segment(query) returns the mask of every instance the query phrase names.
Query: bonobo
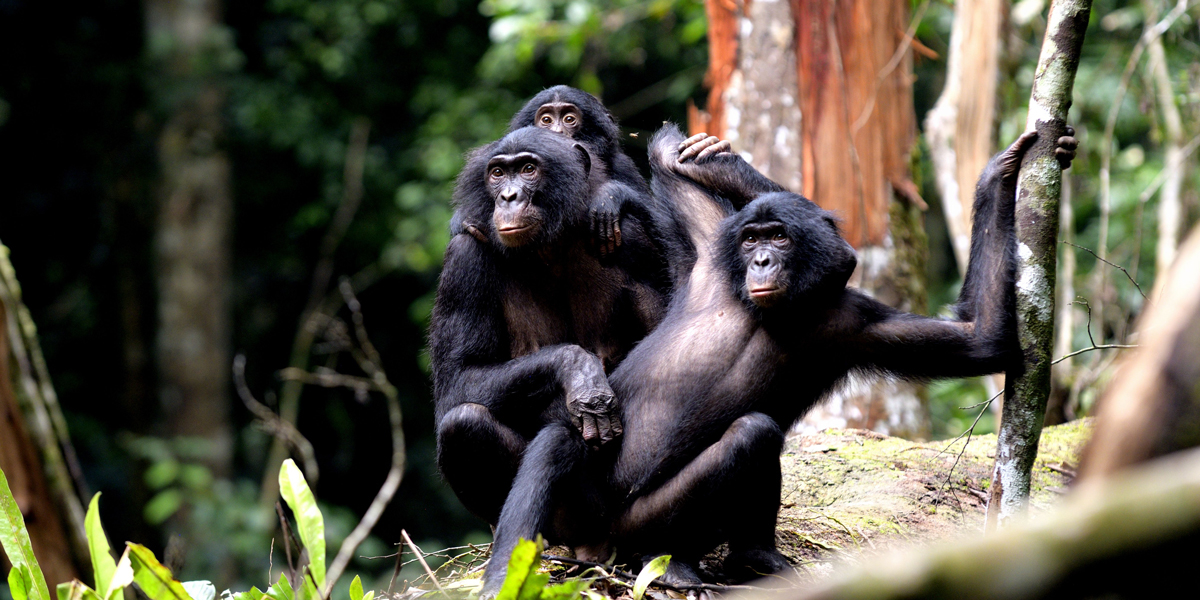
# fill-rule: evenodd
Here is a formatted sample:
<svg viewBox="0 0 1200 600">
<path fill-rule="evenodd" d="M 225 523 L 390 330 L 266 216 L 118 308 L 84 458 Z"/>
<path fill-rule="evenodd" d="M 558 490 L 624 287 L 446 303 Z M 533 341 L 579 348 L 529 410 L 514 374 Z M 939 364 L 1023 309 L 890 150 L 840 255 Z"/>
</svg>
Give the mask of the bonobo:
<svg viewBox="0 0 1200 600">
<path fill-rule="evenodd" d="M 862 370 L 915 379 L 982 375 L 1021 365 L 1015 330 L 1015 182 L 1021 158 L 1037 136 L 1028 132 L 989 162 L 977 185 L 970 263 L 952 321 L 904 313 L 845 286 L 856 264 L 855 252 L 841 236 L 833 216 L 800 195 L 781 191 L 734 154 L 719 153 L 702 160 L 678 160 L 680 133 L 667 127 L 651 141 L 651 161 L 655 190 L 680 206 L 678 212 L 698 216 L 686 228 L 699 252 L 689 281 L 677 290 L 662 324 L 635 348 L 608 380 L 621 403 L 625 435 L 610 483 L 627 502 L 614 527 L 615 543 L 624 550 L 648 557 L 670 552 L 674 569 L 667 576 L 679 582 L 695 581 L 694 561 L 722 540 L 730 543 L 724 572 L 734 577 L 777 572 L 789 565 L 775 548 L 774 531 L 780 496 L 780 454 L 786 430 L 848 373 Z M 1071 129 L 1058 141 L 1057 156 L 1064 169 L 1073 157 L 1076 143 Z M 734 214 L 727 200 L 750 203 Z"/>
<path fill-rule="evenodd" d="M 509 131 L 528 126 L 535 126 L 564 135 L 587 146 L 604 165 L 610 176 L 610 181 L 596 190 L 588 199 L 589 231 L 601 255 L 613 253 L 622 244 L 621 215 L 634 212 L 651 225 L 651 208 L 646 205 L 652 201 L 647 184 L 630 157 L 621 150 L 618 125 L 615 118 L 599 100 L 587 92 L 563 85 L 559 85 L 542 91 L 527 102 L 511 121 Z M 652 235 L 656 240 L 662 234 L 655 230 Z"/>
<path fill-rule="evenodd" d="M 621 219 L 626 243 L 603 265 L 588 246 L 586 205 L 579 201 L 610 181 L 605 169 L 585 146 L 544 129 L 526 127 L 472 153 L 458 179 L 454 199 L 462 222 L 478 223 L 476 234 L 460 233 L 452 238 L 446 251 L 430 328 L 439 468 L 464 505 L 487 522 L 495 524 L 524 457 L 541 466 L 559 460 L 570 466 L 588 454 L 589 446 L 598 446 L 620 435 L 621 426 L 606 375 L 660 319 L 665 309 L 665 266 L 644 257 L 657 258 L 643 224 L 632 214 Z M 585 506 L 594 495 L 583 489 L 571 494 L 574 503 Z M 557 535 L 570 540 L 569 531 Z M 551 472 L 545 481 L 557 481 Z"/>
</svg>

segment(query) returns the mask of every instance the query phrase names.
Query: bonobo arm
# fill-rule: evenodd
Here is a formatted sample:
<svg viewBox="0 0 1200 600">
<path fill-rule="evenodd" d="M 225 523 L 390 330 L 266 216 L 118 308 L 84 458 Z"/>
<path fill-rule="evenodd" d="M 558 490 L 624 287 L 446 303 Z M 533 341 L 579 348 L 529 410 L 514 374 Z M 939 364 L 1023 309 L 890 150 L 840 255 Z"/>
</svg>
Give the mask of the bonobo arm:
<svg viewBox="0 0 1200 600">
<path fill-rule="evenodd" d="M 1016 181 L 1022 158 L 1037 138 L 1036 132 L 1027 132 L 988 163 L 977 185 L 972 234 L 972 249 L 962 291 L 955 308 L 958 321 L 946 321 L 904 313 L 883 305 L 849 289 L 837 319 L 832 320 L 857 331 L 848 338 L 858 366 L 885 370 L 901 376 L 920 377 L 968 376 L 999 371 L 1019 365 L 1020 352 L 1016 337 L 1016 299 L 1015 294 L 1016 250 L 1015 223 Z M 1068 168 L 1077 144 L 1069 127 L 1066 136 L 1059 138 L 1056 155 L 1061 165 Z"/>
<path fill-rule="evenodd" d="M 475 403 L 485 406 L 502 422 L 510 423 L 537 418 L 552 401 L 564 396 L 572 420 L 588 441 L 607 442 L 621 433 L 614 399 L 599 358 L 576 345 L 565 344 L 545 347 L 528 355 L 512 357 L 508 347 L 509 337 L 501 303 L 502 288 L 491 248 L 464 234 L 455 235 L 448 246 L 431 321 L 430 337 L 435 399 L 435 416 L 438 423 L 449 410 L 464 403 Z"/>
<path fill-rule="evenodd" d="M 762 194 L 786 191 L 783 187 L 763 175 L 738 155 L 732 152 L 729 143 L 713 136 L 701 133 L 679 142 L 677 159 L 673 167 L 676 171 L 729 200 L 739 209 Z"/>
</svg>

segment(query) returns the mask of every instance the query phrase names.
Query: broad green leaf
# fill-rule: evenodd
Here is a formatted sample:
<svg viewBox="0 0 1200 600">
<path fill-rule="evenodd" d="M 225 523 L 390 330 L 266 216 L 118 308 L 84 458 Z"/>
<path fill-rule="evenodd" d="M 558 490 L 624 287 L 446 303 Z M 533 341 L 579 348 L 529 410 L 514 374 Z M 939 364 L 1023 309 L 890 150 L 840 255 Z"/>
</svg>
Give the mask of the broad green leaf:
<svg viewBox="0 0 1200 600">
<path fill-rule="evenodd" d="M 349 593 L 350 600 L 363 600 L 364 595 L 360 578 L 357 574 L 350 584 Z"/>
<path fill-rule="evenodd" d="M 131 562 L 129 548 L 127 547 L 117 564 L 108 589 L 104 591 L 104 600 L 116 600 L 116 596 L 132 583 L 134 579 L 134 575 Z"/>
<path fill-rule="evenodd" d="M 298 531 L 309 557 L 309 568 L 317 586 L 323 587 L 325 583 L 325 556 L 326 552 L 323 517 L 316 503 L 315 499 L 300 470 L 292 460 L 288 459 L 282 464 L 279 475 L 279 485 L 282 496 L 289 506 L 296 518 Z"/>
<path fill-rule="evenodd" d="M 99 595 L 85 584 L 77 579 L 70 582 L 59 584 L 56 589 L 58 600 L 100 600 Z"/>
<path fill-rule="evenodd" d="M 29 575 L 29 571 L 26 565 L 19 565 L 9 570 L 8 581 L 9 587 L 13 600 L 28 600 L 29 593 L 32 583 L 32 579 Z"/>
<path fill-rule="evenodd" d="M 180 583 L 174 579 L 169 569 L 162 565 L 148 548 L 131 542 L 126 542 L 134 574 L 134 580 L 142 591 L 152 600 L 193 600 Z"/>
<path fill-rule="evenodd" d="M 536 573 L 541 561 L 542 539 L 539 535 L 536 541 L 519 540 L 511 555 L 507 568 L 505 580 L 495 600 L 538 600 L 541 591 L 549 581 L 549 575 Z"/>
<path fill-rule="evenodd" d="M 363 600 L 373 600 L 375 594 L 374 590 L 371 590 L 366 592 L 362 599 Z"/>
<path fill-rule="evenodd" d="M 249 591 L 233 594 L 234 600 L 263 600 L 264 596 L 264 593 L 256 587 L 252 587 Z"/>
<path fill-rule="evenodd" d="M 111 549 L 101 523 L 98 511 L 98 501 L 101 495 L 98 491 L 90 501 L 85 520 L 85 528 L 87 540 L 95 577 L 94 580 L 95 590 L 105 594 L 110 588 L 110 584 L 116 569 L 116 564 L 111 554 Z"/>
<path fill-rule="evenodd" d="M 633 590 L 633 600 L 642 600 L 646 590 L 653 580 L 665 574 L 671 559 L 671 555 L 661 555 L 653 560 L 643 568 L 635 582 Z"/>
<path fill-rule="evenodd" d="M 28 568 L 22 575 L 28 579 L 27 600 L 52 600 L 46 580 L 34 555 L 22 514 L 13 497 L 7 480 L 2 470 L 0 470 L 0 544 L 14 569 L 23 565 Z"/>
<path fill-rule="evenodd" d="M 271 586 L 265 593 L 266 596 L 275 600 L 294 600 L 295 595 L 292 587 L 285 574 L 281 574 L 280 578 L 276 584 Z"/>
<path fill-rule="evenodd" d="M 181 584 L 185 591 L 191 596 L 193 600 L 215 600 L 216 592 L 215 586 L 209 581 L 205 580 L 199 580 L 184 582 Z"/>
</svg>

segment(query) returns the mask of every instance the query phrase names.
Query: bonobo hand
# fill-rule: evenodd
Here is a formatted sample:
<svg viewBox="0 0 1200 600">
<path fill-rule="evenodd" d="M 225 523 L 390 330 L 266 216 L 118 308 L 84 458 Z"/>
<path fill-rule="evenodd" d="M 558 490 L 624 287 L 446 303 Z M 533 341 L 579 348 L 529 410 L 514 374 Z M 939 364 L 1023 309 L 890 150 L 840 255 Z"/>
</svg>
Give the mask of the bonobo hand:
<svg viewBox="0 0 1200 600">
<path fill-rule="evenodd" d="M 1057 147 L 1055 151 L 1056 158 L 1059 163 L 1062 170 L 1069 169 L 1072 161 L 1076 155 L 1076 149 L 1078 145 L 1078 140 L 1074 137 L 1075 131 L 1072 127 L 1066 126 L 1066 135 L 1061 137 L 1057 141 Z"/>
<path fill-rule="evenodd" d="M 681 142 L 678 148 L 680 152 L 677 160 L 680 164 L 692 160 L 699 165 L 714 155 L 731 152 L 731 147 L 730 143 L 715 136 L 710 136 L 706 133 L 699 133 Z"/>
<path fill-rule="evenodd" d="M 1038 137 L 1037 131 L 1028 131 L 1023 134 L 999 156 L 997 164 L 999 174 L 1006 179 L 1011 179 L 1017 176 L 1023 156 Z M 1066 126 L 1066 135 L 1058 138 L 1054 156 L 1062 169 L 1067 170 L 1075 157 L 1078 144 L 1077 139 L 1073 137 L 1075 132 L 1072 127 Z"/>
<path fill-rule="evenodd" d="M 566 407 L 574 424 L 581 432 L 585 440 L 593 447 L 606 443 L 620 436 L 623 432 L 614 393 L 608 383 L 601 359 L 577 346 L 565 346 L 567 356 L 564 361 L 567 375 L 565 383 Z"/>
<path fill-rule="evenodd" d="M 622 194 L 613 192 L 617 187 L 609 184 L 599 190 L 594 198 L 589 212 L 591 229 L 596 246 L 601 256 L 605 256 L 615 251 L 621 244 L 620 216 L 622 207 L 625 201 Z"/>
</svg>

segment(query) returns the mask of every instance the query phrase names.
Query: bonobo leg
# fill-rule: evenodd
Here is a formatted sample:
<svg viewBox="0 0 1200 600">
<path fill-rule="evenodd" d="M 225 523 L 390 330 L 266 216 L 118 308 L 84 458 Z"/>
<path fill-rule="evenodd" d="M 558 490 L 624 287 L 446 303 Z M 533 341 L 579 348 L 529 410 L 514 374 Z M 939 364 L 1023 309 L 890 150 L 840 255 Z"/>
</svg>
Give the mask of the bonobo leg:
<svg viewBox="0 0 1200 600">
<path fill-rule="evenodd" d="M 528 441 L 511 428 L 499 422 L 485 406 L 473 403 L 464 403 L 449 411 L 439 423 L 437 457 L 439 469 L 458 497 L 471 512 L 493 525 L 497 524 L 501 509 L 514 478 Z"/>
<path fill-rule="evenodd" d="M 680 569 L 668 572 L 666 579 L 678 578 L 674 583 L 687 583 L 696 576 L 690 564 L 697 559 L 686 554 L 688 548 L 710 548 L 720 541 L 729 540 L 731 552 L 725 571 L 733 577 L 742 577 L 779 572 L 790 565 L 775 549 L 774 537 L 781 481 L 779 457 L 784 439 L 783 432 L 773 419 L 761 413 L 749 413 L 735 420 L 721 437 L 664 484 L 634 500 L 617 520 L 615 531 L 618 538 L 632 542 L 633 549 L 648 555 L 668 553 L 683 560 Z"/>
<path fill-rule="evenodd" d="M 550 423 L 544 427 L 528 445 L 500 515 L 489 563 L 484 573 L 481 597 L 491 597 L 501 588 L 512 551 L 520 539 L 532 539 L 540 533 L 553 540 L 568 542 L 597 538 L 604 529 L 603 507 L 598 490 L 588 484 L 583 474 L 589 449 L 578 431 L 562 423 Z"/>
</svg>

